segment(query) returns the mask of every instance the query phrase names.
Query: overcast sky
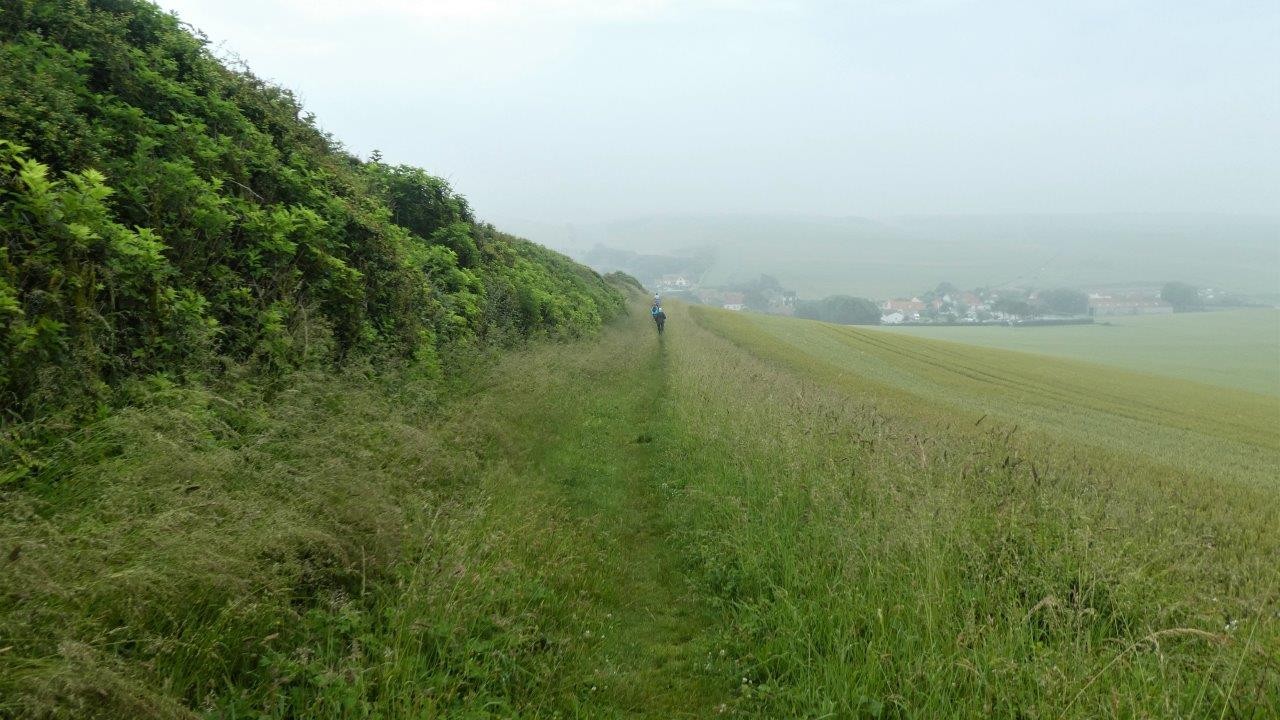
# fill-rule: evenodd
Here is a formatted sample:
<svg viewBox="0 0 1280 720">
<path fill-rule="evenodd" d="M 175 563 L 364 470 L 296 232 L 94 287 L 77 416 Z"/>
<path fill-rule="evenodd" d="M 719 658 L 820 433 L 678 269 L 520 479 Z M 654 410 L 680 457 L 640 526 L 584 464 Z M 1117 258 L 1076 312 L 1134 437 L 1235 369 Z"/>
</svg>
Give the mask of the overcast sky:
<svg viewBox="0 0 1280 720">
<path fill-rule="evenodd" d="M 450 179 L 487 221 L 590 222 L 651 214 L 788 213 L 879 216 L 904 213 L 1149 212 L 1280 213 L 1280 1 L 1183 0 L 1062 2 L 933 0 L 680 0 L 159 0 L 208 35 L 220 54 L 239 54 L 257 74 L 294 89 L 321 124 L 361 157 L 379 148 L 387 161 L 415 164 Z"/>
</svg>

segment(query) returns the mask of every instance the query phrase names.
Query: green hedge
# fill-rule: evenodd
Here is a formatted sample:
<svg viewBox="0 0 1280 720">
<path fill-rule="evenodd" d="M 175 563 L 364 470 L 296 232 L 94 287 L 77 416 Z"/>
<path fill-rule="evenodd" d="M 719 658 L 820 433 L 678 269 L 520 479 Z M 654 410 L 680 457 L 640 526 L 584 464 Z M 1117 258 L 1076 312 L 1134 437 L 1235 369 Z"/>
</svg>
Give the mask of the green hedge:
<svg viewBox="0 0 1280 720">
<path fill-rule="evenodd" d="M 105 408 L 118 381 L 143 374 L 206 375 L 235 362 L 272 378 L 302 366 L 331 364 L 356 356 L 434 361 L 449 346 L 585 334 L 622 308 L 622 297 L 596 274 L 563 257 L 477 222 L 469 205 L 447 183 L 416 168 L 360 161 L 318 129 L 290 92 L 220 63 L 206 50 L 206 42 L 151 3 L 134 0 L 14 0 L 0 8 L 0 379 L 0 403 L 10 427 L 56 410 Z"/>
</svg>

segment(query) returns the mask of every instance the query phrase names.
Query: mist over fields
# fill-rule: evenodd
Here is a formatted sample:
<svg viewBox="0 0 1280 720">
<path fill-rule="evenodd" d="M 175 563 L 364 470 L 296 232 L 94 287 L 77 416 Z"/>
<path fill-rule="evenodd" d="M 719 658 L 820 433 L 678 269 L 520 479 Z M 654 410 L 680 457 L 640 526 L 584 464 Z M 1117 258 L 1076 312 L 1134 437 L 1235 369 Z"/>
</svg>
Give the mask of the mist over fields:
<svg viewBox="0 0 1280 720">
<path fill-rule="evenodd" d="M 591 251 L 599 246 L 642 254 L 709 257 L 711 266 L 696 280 L 703 285 L 715 285 L 767 273 L 805 297 L 848 294 L 877 298 L 910 295 L 946 281 L 963 288 L 1010 285 L 1079 287 L 1112 284 L 1155 284 L 1175 280 L 1247 294 L 1259 300 L 1280 301 L 1280 215 L 1135 214 L 906 215 L 881 218 L 760 215 L 658 216 L 598 224 L 507 223 L 514 231 L 607 271 L 621 268 L 598 262 Z"/>
</svg>

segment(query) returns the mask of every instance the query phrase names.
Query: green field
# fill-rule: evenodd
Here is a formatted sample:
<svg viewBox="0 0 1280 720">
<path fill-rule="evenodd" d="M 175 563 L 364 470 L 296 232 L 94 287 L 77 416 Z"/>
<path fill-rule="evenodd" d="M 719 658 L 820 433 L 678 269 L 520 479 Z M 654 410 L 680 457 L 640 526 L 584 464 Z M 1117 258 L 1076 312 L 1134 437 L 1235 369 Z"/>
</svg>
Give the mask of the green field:
<svg viewBox="0 0 1280 720">
<path fill-rule="evenodd" d="M 1078 359 L 1120 367 L 1142 373 L 1162 375 L 1280 396 L 1280 309 L 1256 309 L 1207 313 L 1103 318 L 1094 326 L 996 327 L 900 327 L 892 331 L 915 336 Z"/>
<path fill-rule="evenodd" d="M 672 305 L 666 338 L 657 339 L 641 306 L 591 340 L 537 345 L 476 368 L 444 393 L 413 373 L 300 377 L 267 403 L 160 386 L 133 408 L 98 423 L 59 451 L 43 475 L 7 495 L 0 536 L 9 558 L 0 585 L 0 717 L 345 718 L 400 717 L 917 718 L 1275 717 L 1280 711 L 1280 501 L 1280 406 L 1270 397 L 1088 364 L 808 322 Z"/>
</svg>

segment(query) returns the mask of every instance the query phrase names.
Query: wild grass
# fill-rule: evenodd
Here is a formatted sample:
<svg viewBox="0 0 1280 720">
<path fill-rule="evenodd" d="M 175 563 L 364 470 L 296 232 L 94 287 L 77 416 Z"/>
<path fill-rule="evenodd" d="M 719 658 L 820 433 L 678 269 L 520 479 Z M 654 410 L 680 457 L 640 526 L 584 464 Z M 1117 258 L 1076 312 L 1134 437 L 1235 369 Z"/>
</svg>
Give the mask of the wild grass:
<svg viewBox="0 0 1280 720">
<path fill-rule="evenodd" d="M 1082 378 L 1070 375 L 1055 389 L 1051 372 L 1018 365 L 1019 355 L 988 351 L 982 367 L 966 355 L 938 357 L 956 346 L 866 334 L 828 326 L 694 309 L 696 324 L 674 348 L 672 394 L 694 401 L 677 405 L 670 423 L 690 430 L 669 456 L 689 542 L 699 549 L 701 574 L 734 617 L 723 636 L 743 664 L 742 711 L 763 716 L 1026 717 L 1269 717 L 1280 711 L 1277 517 L 1274 426 L 1245 428 L 1258 453 L 1220 476 L 1194 469 L 1238 460 L 1215 427 L 1218 415 L 1168 432 L 1205 432 L 1216 455 L 1202 464 L 1173 461 L 1146 435 L 1131 436 L 1127 453 L 1064 430 L 1099 416 L 1117 434 L 1125 427 L 1105 417 L 1132 396 L 1113 394 L 1132 383 L 1130 376 L 1100 377 L 1092 398 Z M 1163 397 L 1153 385 L 1135 415 L 1154 428 L 1187 398 L 1212 399 L 1176 385 Z M 1060 412 L 1014 427 L 1024 400 Z M 1267 413 L 1244 403 L 1239 414 L 1261 423 Z M 991 407 L 967 406 L 982 397 Z"/>
<path fill-rule="evenodd" d="M 67 442 L 36 482 L 8 489 L 0 521 L 0 564 L 0 718 L 185 718 L 616 717 L 655 712 L 664 717 L 703 716 L 694 700 L 716 694 L 702 683 L 700 645 L 690 641 L 703 621 L 699 603 L 672 573 L 657 496 L 643 480 L 650 447 L 641 442 L 663 379 L 655 354 L 631 352 L 639 329 L 625 324 L 595 340 L 518 351 L 442 395 L 434 374 L 358 372 L 301 378 L 267 403 L 165 385 L 133 390 L 139 402 Z"/>
<path fill-rule="evenodd" d="M 222 717 L 364 717 L 377 708 L 393 715 L 512 694 L 543 681 L 539 675 L 513 672 L 528 657 L 555 653 L 555 642 L 532 638 L 523 625 L 538 606 L 527 593 L 552 593 L 544 585 L 565 568 L 550 562 L 511 585 L 516 566 L 496 560 L 485 530 L 484 477 L 503 468 L 482 461 L 483 421 L 457 414 L 433 415 L 435 384 L 411 374 L 395 379 L 355 373 L 300 381 L 268 405 L 239 402 L 203 391 L 165 388 L 149 391 L 146 404 L 118 414 L 71 442 L 38 485 L 6 494 L 0 530 L 8 557 L 0 585 L 1 709 L 9 717 L 186 717 L 206 713 Z M 481 672 L 473 659 L 488 652 L 504 660 Z M 413 693 L 388 692 L 412 680 Z M 484 572 L 471 564 L 488 557 Z M 519 521 L 541 522 L 536 513 Z"/>
<path fill-rule="evenodd" d="M 717 319 L 717 326 L 755 352 L 787 362 L 788 366 L 834 387 L 879 394 L 879 402 L 902 407 L 923 422 L 981 425 L 979 419 L 1017 424 L 1020 434 L 1037 436 L 1036 452 L 1042 453 L 1051 444 L 1074 458 L 1082 447 L 1103 449 L 1145 465 L 1153 462 L 1177 466 L 1194 477 L 1270 483 L 1280 475 L 1280 398 L 1134 372 L 1088 363 L 901 336 L 874 330 L 762 316 L 736 316 Z"/>
<path fill-rule="evenodd" d="M 34 482 L 6 490 L 0 528 L 0 716 L 50 718 L 708 717 L 1271 717 L 1280 713 L 1280 619 L 1274 429 L 1248 427 L 1257 409 L 1188 384 L 1133 386 L 1132 376 L 1092 366 L 1019 364 L 1023 356 L 896 338 L 893 344 L 815 323 L 776 321 L 672 305 L 667 334 L 659 340 L 642 312 L 614 323 L 598 339 L 531 348 L 478 367 L 464 386 L 445 390 L 425 375 L 358 371 L 300 379 L 266 403 L 162 384 L 133 390 L 138 401 L 65 444 Z"/>
</svg>

